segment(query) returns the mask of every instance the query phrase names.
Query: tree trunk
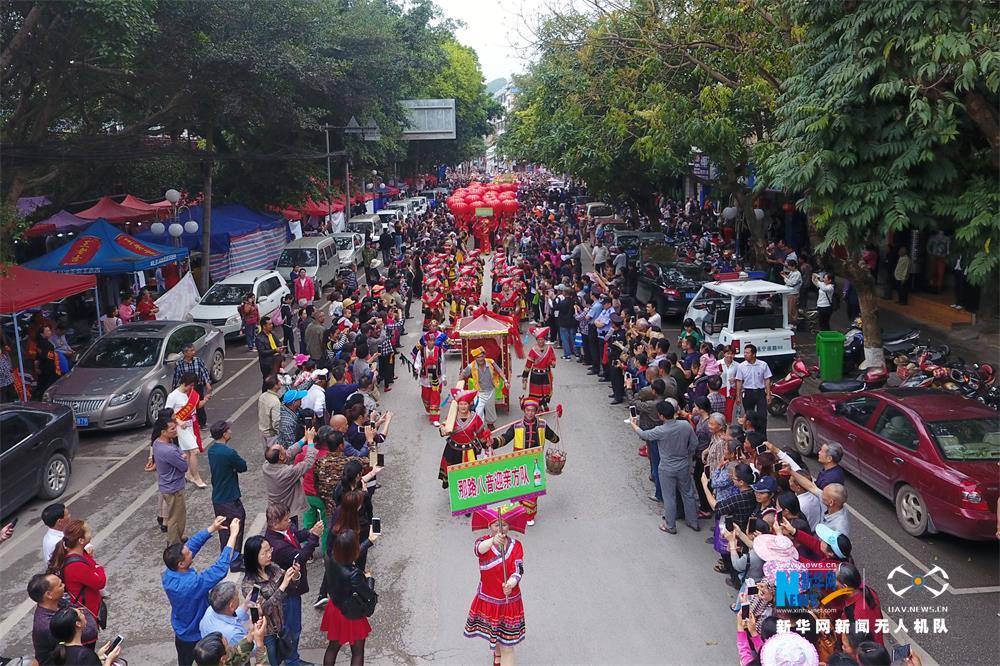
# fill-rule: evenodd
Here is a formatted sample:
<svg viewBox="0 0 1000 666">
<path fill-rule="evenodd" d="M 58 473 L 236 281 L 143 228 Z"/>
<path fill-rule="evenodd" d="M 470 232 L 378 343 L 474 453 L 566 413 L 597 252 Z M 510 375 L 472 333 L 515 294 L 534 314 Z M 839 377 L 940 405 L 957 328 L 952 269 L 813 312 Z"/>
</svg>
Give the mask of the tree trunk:
<svg viewBox="0 0 1000 666">
<path fill-rule="evenodd" d="M 749 258 L 756 268 L 766 269 L 767 246 L 764 222 L 757 220 L 753 206 L 753 201 L 748 191 L 744 190 L 739 184 L 731 184 L 731 193 L 738 202 L 741 215 L 750 231 L 751 239 L 752 257 Z"/>
<path fill-rule="evenodd" d="M 857 257 L 849 256 L 846 261 L 837 262 L 841 267 L 842 272 L 852 283 L 858 295 L 864 339 L 864 355 L 865 367 L 869 369 L 886 367 L 881 334 L 878 318 L 878 300 L 874 278 L 866 265 Z"/>
<path fill-rule="evenodd" d="M 210 287 L 210 263 L 212 212 L 212 179 L 213 163 L 210 158 L 202 163 L 203 175 L 203 202 L 202 239 L 202 259 L 201 292 L 204 296 Z M 213 128 L 209 128 L 205 133 L 206 145 L 206 151 L 210 154 L 213 150 Z"/>
</svg>

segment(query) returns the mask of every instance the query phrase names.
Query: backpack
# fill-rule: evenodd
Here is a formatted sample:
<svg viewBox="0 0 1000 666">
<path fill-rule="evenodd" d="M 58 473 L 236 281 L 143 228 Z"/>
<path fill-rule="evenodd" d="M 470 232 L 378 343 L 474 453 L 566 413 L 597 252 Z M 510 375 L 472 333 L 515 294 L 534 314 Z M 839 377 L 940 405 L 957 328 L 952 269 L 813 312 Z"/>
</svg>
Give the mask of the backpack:
<svg viewBox="0 0 1000 666">
<path fill-rule="evenodd" d="M 271 315 L 271 321 L 274 326 L 282 326 L 284 323 L 284 318 L 282 312 L 283 306 L 279 306 Z"/>
<path fill-rule="evenodd" d="M 95 619 L 101 630 L 106 629 L 108 617 L 108 608 L 105 600 L 103 596 Z M 65 580 L 64 573 L 65 567 L 72 563 L 81 562 L 89 565 L 89 562 L 83 557 L 79 555 L 70 555 L 63 561 L 63 567 L 59 572 L 59 576 L 65 584 Z M 66 590 L 75 605 L 84 609 L 89 613 L 86 606 L 79 597 L 75 597 Z"/>
</svg>

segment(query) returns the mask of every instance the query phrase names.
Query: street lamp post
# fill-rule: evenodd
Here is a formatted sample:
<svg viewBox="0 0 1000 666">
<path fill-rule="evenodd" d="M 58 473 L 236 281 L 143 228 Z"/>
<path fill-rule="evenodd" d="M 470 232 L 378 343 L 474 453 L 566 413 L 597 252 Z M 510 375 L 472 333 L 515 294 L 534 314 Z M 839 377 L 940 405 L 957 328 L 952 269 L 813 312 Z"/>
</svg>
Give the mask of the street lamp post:
<svg viewBox="0 0 1000 666">
<path fill-rule="evenodd" d="M 345 157 L 345 218 L 349 220 L 351 206 L 350 183 L 350 165 L 351 157 L 346 145 L 346 135 L 360 135 L 366 141 L 377 141 L 381 139 L 380 129 L 376 121 L 372 118 L 363 128 L 353 115 L 346 126 L 340 126 L 324 125 L 320 128 L 324 130 L 326 137 L 327 183 L 328 215 L 332 217 L 332 203 L 330 199 L 332 192 L 330 158 L 333 153 L 330 152 L 329 135 L 329 129 L 342 129 L 345 136 L 345 149 L 343 153 Z"/>
<path fill-rule="evenodd" d="M 190 217 L 190 209 L 185 205 L 179 205 L 181 194 L 175 189 L 170 189 L 165 192 L 165 199 L 171 203 L 171 222 L 169 228 L 159 221 L 150 225 L 151 232 L 156 235 L 161 235 L 168 232 L 172 239 L 172 246 L 181 247 L 181 235 L 186 232 L 190 234 L 198 233 L 199 225 L 195 220 L 190 219 L 182 225 L 179 220 L 179 214 L 183 209 L 187 209 Z M 207 261 L 208 249 L 203 247 L 203 255 Z"/>
</svg>

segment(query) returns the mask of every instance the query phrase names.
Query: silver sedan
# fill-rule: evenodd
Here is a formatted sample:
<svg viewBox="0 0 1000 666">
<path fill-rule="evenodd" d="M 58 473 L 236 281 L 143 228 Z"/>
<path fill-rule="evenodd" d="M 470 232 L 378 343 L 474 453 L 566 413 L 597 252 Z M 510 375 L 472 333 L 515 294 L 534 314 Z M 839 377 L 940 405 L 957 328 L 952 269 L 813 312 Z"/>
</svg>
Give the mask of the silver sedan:
<svg viewBox="0 0 1000 666">
<path fill-rule="evenodd" d="M 77 427 L 83 429 L 107 430 L 148 425 L 164 405 L 167 395 L 173 388 L 174 367 L 182 349 L 187 343 L 194 343 L 198 357 L 207 365 L 213 383 L 222 379 L 225 353 L 223 334 L 212 326 L 189 322 L 157 320 L 138 322 L 122 326 L 96 340 L 80 358 L 79 362 L 45 392 L 44 400 L 68 406 L 73 410 Z"/>
</svg>

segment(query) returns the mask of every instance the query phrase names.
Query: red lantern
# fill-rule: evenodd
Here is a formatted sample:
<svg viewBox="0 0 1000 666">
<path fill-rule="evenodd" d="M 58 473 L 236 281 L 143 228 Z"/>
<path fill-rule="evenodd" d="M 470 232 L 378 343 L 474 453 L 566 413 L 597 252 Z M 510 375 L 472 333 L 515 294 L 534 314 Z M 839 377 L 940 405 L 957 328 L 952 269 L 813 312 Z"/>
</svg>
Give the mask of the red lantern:
<svg viewBox="0 0 1000 666">
<path fill-rule="evenodd" d="M 449 205 L 451 212 L 460 218 L 465 216 L 470 210 L 469 204 L 459 201 L 453 205 Z"/>
<path fill-rule="evenodd" d="M 520 207 L 520 203 L 515 199 L 505 199 L 500 204 L 500 209 L 512 217 L 516 214 Z"/>
<path fill-rule="evenodd" d="M 475 200 L 469 204 L 469 205 L 473 211 L 478 208 L 486 207 L 485 202 L 481 200 Z"/>
<path fill-rule="evenodd" d="M 500 193 L 498 197 L 501 201 L 514 199 L 516 197 L 515 193 L 508 190 L 505 190 Z"/>
</svg>

